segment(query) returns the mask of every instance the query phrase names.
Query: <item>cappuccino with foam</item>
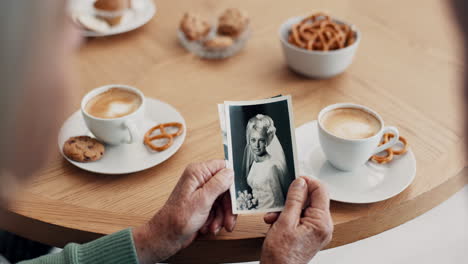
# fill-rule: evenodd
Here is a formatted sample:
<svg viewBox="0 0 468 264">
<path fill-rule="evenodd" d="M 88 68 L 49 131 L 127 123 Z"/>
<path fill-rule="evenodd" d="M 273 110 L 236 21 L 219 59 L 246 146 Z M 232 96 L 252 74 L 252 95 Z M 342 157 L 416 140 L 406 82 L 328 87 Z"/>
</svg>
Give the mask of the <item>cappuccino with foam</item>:
<svg viewBox="0 0 468 264">
<path fill-rule="evenodd" d="M 322 126 L 330 133 L 338 137 L 346 139 L 363 139 L 371 137 L 377 134 L 381 128 L 381 123 L 375 116 L 368 112 L 357 108 L 337 108 L 324 114 L 321 120 Z"/>
<path fill-rule="evenodd" d="M 142 100 L 139 95 L 132 91 L 120 88 L 112 88 L 97 95 L 89 100 L 85 107 L 85 110 L 88 114 L 98 118 L 109 119 L 117 118 L 125 116 L 130 114 L 134 112 L 139 108 L 142 103 Z"/>
</svg>

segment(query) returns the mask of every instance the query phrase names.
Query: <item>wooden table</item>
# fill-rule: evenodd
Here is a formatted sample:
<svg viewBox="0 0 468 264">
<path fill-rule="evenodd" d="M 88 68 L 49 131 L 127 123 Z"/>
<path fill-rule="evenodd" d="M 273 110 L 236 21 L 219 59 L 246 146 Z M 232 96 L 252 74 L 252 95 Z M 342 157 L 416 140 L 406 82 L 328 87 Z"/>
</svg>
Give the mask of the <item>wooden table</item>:
<svg viewBox="0 0 468 264">
<path fill-rule="evenodd" d="M 162 206 L 188 163 L 223 157 L 216 105 L 225 100 L 244 100 L 264 98 L 279 94 L 292 94 L 296 127 L 314 119 L 321 108 L 331 103 L 349 101 L 366 105 L 380 112 L 388 124 L 397 126 L 409 140 L 417 159 L 417 176 L 412 185 L 400 195 L 379 203 L 360 205 L 333 202 L 331 206 L 335 228 L 333 240 L 328 247 L 335 247 L 374 235 L 401 224 L 437 205 L 466 184 L 466 159 L 464 155 L 464 139 L 461 85 L 464 68 L 459 35 L 452 20 L 451 11 L 443 0 L 407 1 L 340 0 L 292 1 L 222 1 L 216 0 L 188 1 L 158 1 L 158 14 L 149 24 L 133 32 L 113 37 L 88 40 L 79 52 L 75 64 L 80 75 L 80 82 L 75 89 L 80 97 L 92 88 L 111 83 L 121 83 L 135 86 L 143 90 L 146 95 L 168 102 L 177 108 L 186 119 L 188 127 L 186 142 L 177 154 L 161 165 L 137 174 L 114 176 L 96 175 L 77 169 L 59 156 L 56 149 L 53 161 L 30 182 L 9 210 L 2 210 L 0 227 L 32 239 L 59 246 L 69 242 L 84 242 L 124 228 L 143 224 Z M 278 38 L 278 26 L 289 17 L 310 12 L 317 9 L 326 10 L 337 17 L 357 25 L 363 36 L 355 61 L 345 73 L 328 80 L 310 80 L 294 74 L 285 66 Z M 179 21 L 185 11 L 193 11 L 206 15 L 219 14 L 225 7 L 239 7 L 250 13 L 253 30 L 253 35 L 246 48 L 237 56 L 221 61 L 202 60 L 187 52 L 177 43 L 176 32 Z M 259 216 L 240 216 L 234 233 L 221 232 L 217 237 L 203 237 L 171 260 L 177 262 L 193 262 L 241 261 L 258 259 L 262 241 L 268 229 Z M 79 99 L 74 99 L 69 115 L 79 107 Z"/>
</svg>

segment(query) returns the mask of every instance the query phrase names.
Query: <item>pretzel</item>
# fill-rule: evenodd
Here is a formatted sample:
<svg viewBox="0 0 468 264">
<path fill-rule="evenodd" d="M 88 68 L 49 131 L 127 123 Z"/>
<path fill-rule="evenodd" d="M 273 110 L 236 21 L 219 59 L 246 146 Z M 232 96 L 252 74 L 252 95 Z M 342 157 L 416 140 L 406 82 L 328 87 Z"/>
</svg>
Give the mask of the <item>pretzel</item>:
<svg viewBox="0 0 468 264">
<path fill-rule="evenodd" d="M 403 148 L 399 150 L 394 150 L 392 147 L 392 152 L 396 155 L 401 155 L 407 152 L 408 144 L 407 140 L 404 138 L 405 137 L 399 136 L 399 141 L 403 144 Z M 385 143 L 389 141 L 389 140 L 395 136 L 395 135 L 391 133 L 387 133 L 385 134 L 384 135 L 384 141 Z"/>
<path fill-rule="evenodd" d="M 393 152 L 391 148 L 384 150 L 387 154 L 386 156 L 382 156 L 374 155 L 371 157 L 372 160 L 380 164 L 384 164 L 390 162 L 393 158 L 394 153 Z"/>
<path fill-rule="evenodd" d="M 145 137 L 144 141 L 147 146 L 156 151 L 163 151 L 172 146 L 173 142 L 173 137 L 168 134 L 161 134 L 150 137 Z M 154 140 L 158 139 L 162 139 L 167 137 L 168 141 L 165 145 L 159 146 L 157 146 L 151 142 Z"/>
<path fill-rule="evenodd" d="M 292 43 L 298 46 L 303 48 L 305 47 L 305 43 L 301 40 L 298 30 L 298 27 L 293 27 L 291 35 L 292 35 Z"/>
<path fill-rule="evenodd" d="M 144 144 L 145 144 L 152 149 L 156 151 L 163 151 L 169 148 L 173 144 L 174 138 L 182 134 L 183 132 L 183 125 L 180 123 L 176 122 L 172 122 L 170 123 L 166 123 L 155 126 L 148 130 L 144 136 Z M 161 146 L 154 145 L 152 141 L 159 139 L 163 139 L 164 138 L 168 139 L 167 143 Z M 166 132 L 165 127 L 176 127 L 178 128 L 177 132 L 169 134 Z M 162 132 L 161 133 L 153 136 L 151 136 L 152 133 L 158 129 Z"/>
<path fill-rule="evenodd" d="M 370 159 L 378 163 L 383 164 L 390 162 L 393 158 L 394 155 L 401 155 L 407 152 L 408 145 L 407 141 L 404 137 L 400 136 L 399 137 L 399 141 L 403 143 L 403 148 L 399 150 L 394 150 L 393 148 L 389 148 L 383 151 L 387 152 L 387 156 L 383 156 L 373 155 Z M 395 137 L 395 135 L 391 133 L 385 133 L 383 137 L 383 141 L 378 145 L 380 146 L 384 144 L 388 143 L 391 138 Z"/>
<path fill-rule="evenodd" d="M 305 18 L 298 23 L 292 26 L 288 39 L 288 42 L 298 47 L 310 50 L 326 51 L 331 50 L 335 50 L 347 47 L 351 45 L 356 41 L 355 32 L 351 29 L 349 25 L 334 22 L 329 16 L 323 13 L 316 13 Z"/>
</svg>

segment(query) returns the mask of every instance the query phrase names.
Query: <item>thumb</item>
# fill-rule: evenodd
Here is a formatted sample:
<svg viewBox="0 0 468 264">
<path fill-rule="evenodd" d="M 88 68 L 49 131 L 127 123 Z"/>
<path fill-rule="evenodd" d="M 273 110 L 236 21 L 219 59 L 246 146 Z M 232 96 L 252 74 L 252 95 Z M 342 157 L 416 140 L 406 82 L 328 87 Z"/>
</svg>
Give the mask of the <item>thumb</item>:
<svg viewBox="0 0 468 264">
<path fill-rule="evenodd" d="M 211 207 L 215 201 L 221 194 L 225 192 L 229 189 L 233 182 L 234 175 L 234 171 L 226 168 L 219 171 L 206 182 L 198 191 L 201 192 L 201 196 L 203 200 L 202 203 L 207 207 Z"/>
<path fill-rule="evenodd" d="M 297 178 L 293 182 L 289 188 L 287 195 L 287 199 L 283 211 L 278 218 L 278 222 L 285 225 L 298 225 L 302 210 L 307 199 L 307 188 L 306 181 L 302 178 Z"/>
</svg>

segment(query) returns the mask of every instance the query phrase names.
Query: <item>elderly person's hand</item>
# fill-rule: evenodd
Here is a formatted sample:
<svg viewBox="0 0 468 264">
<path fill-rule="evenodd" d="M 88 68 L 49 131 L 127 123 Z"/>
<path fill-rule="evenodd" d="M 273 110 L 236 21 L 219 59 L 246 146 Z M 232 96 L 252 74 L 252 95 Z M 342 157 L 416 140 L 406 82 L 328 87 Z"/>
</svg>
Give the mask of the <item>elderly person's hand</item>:
<svg viewBox="0 0 468 264">
<path fill-rule="evenodd" d="M 136 250 L 140 263 L 155 263 L 166 259 L 173 255 L 181 249 L 189 245 L 196 237 L 199 232 L 217 234 L 223 226 L 227 231 L 232 231 L 236 221 L 236 216 L 232 214 L 231 203 L 228 190 L 233 182 L 234 174 L 232 170 L 225 169 L 225 160 L 216 160 L 203 163 L 189 165 L 185 170 L 165 205 L 156 214 L 148 223 L 133 230 Z"/>
<path fill-rule="evenodd" d="M 318 251 L 327 245 L 331 240 L 333 229 L 333 225 L 329 209 L 329 200 L 328 195 L 325 189 L 318 181 L 303 177 L 300 177 L 293 182 L 290 187 L 287 196 L 285 207 L 281 214 L 275 213 L 266 214 L 264 218 L 265 222 L 272 225 L 268 232 L 262 248 L 261 263 L 288 263 L 297 264 L 308 263 Z"/>
</svg>

